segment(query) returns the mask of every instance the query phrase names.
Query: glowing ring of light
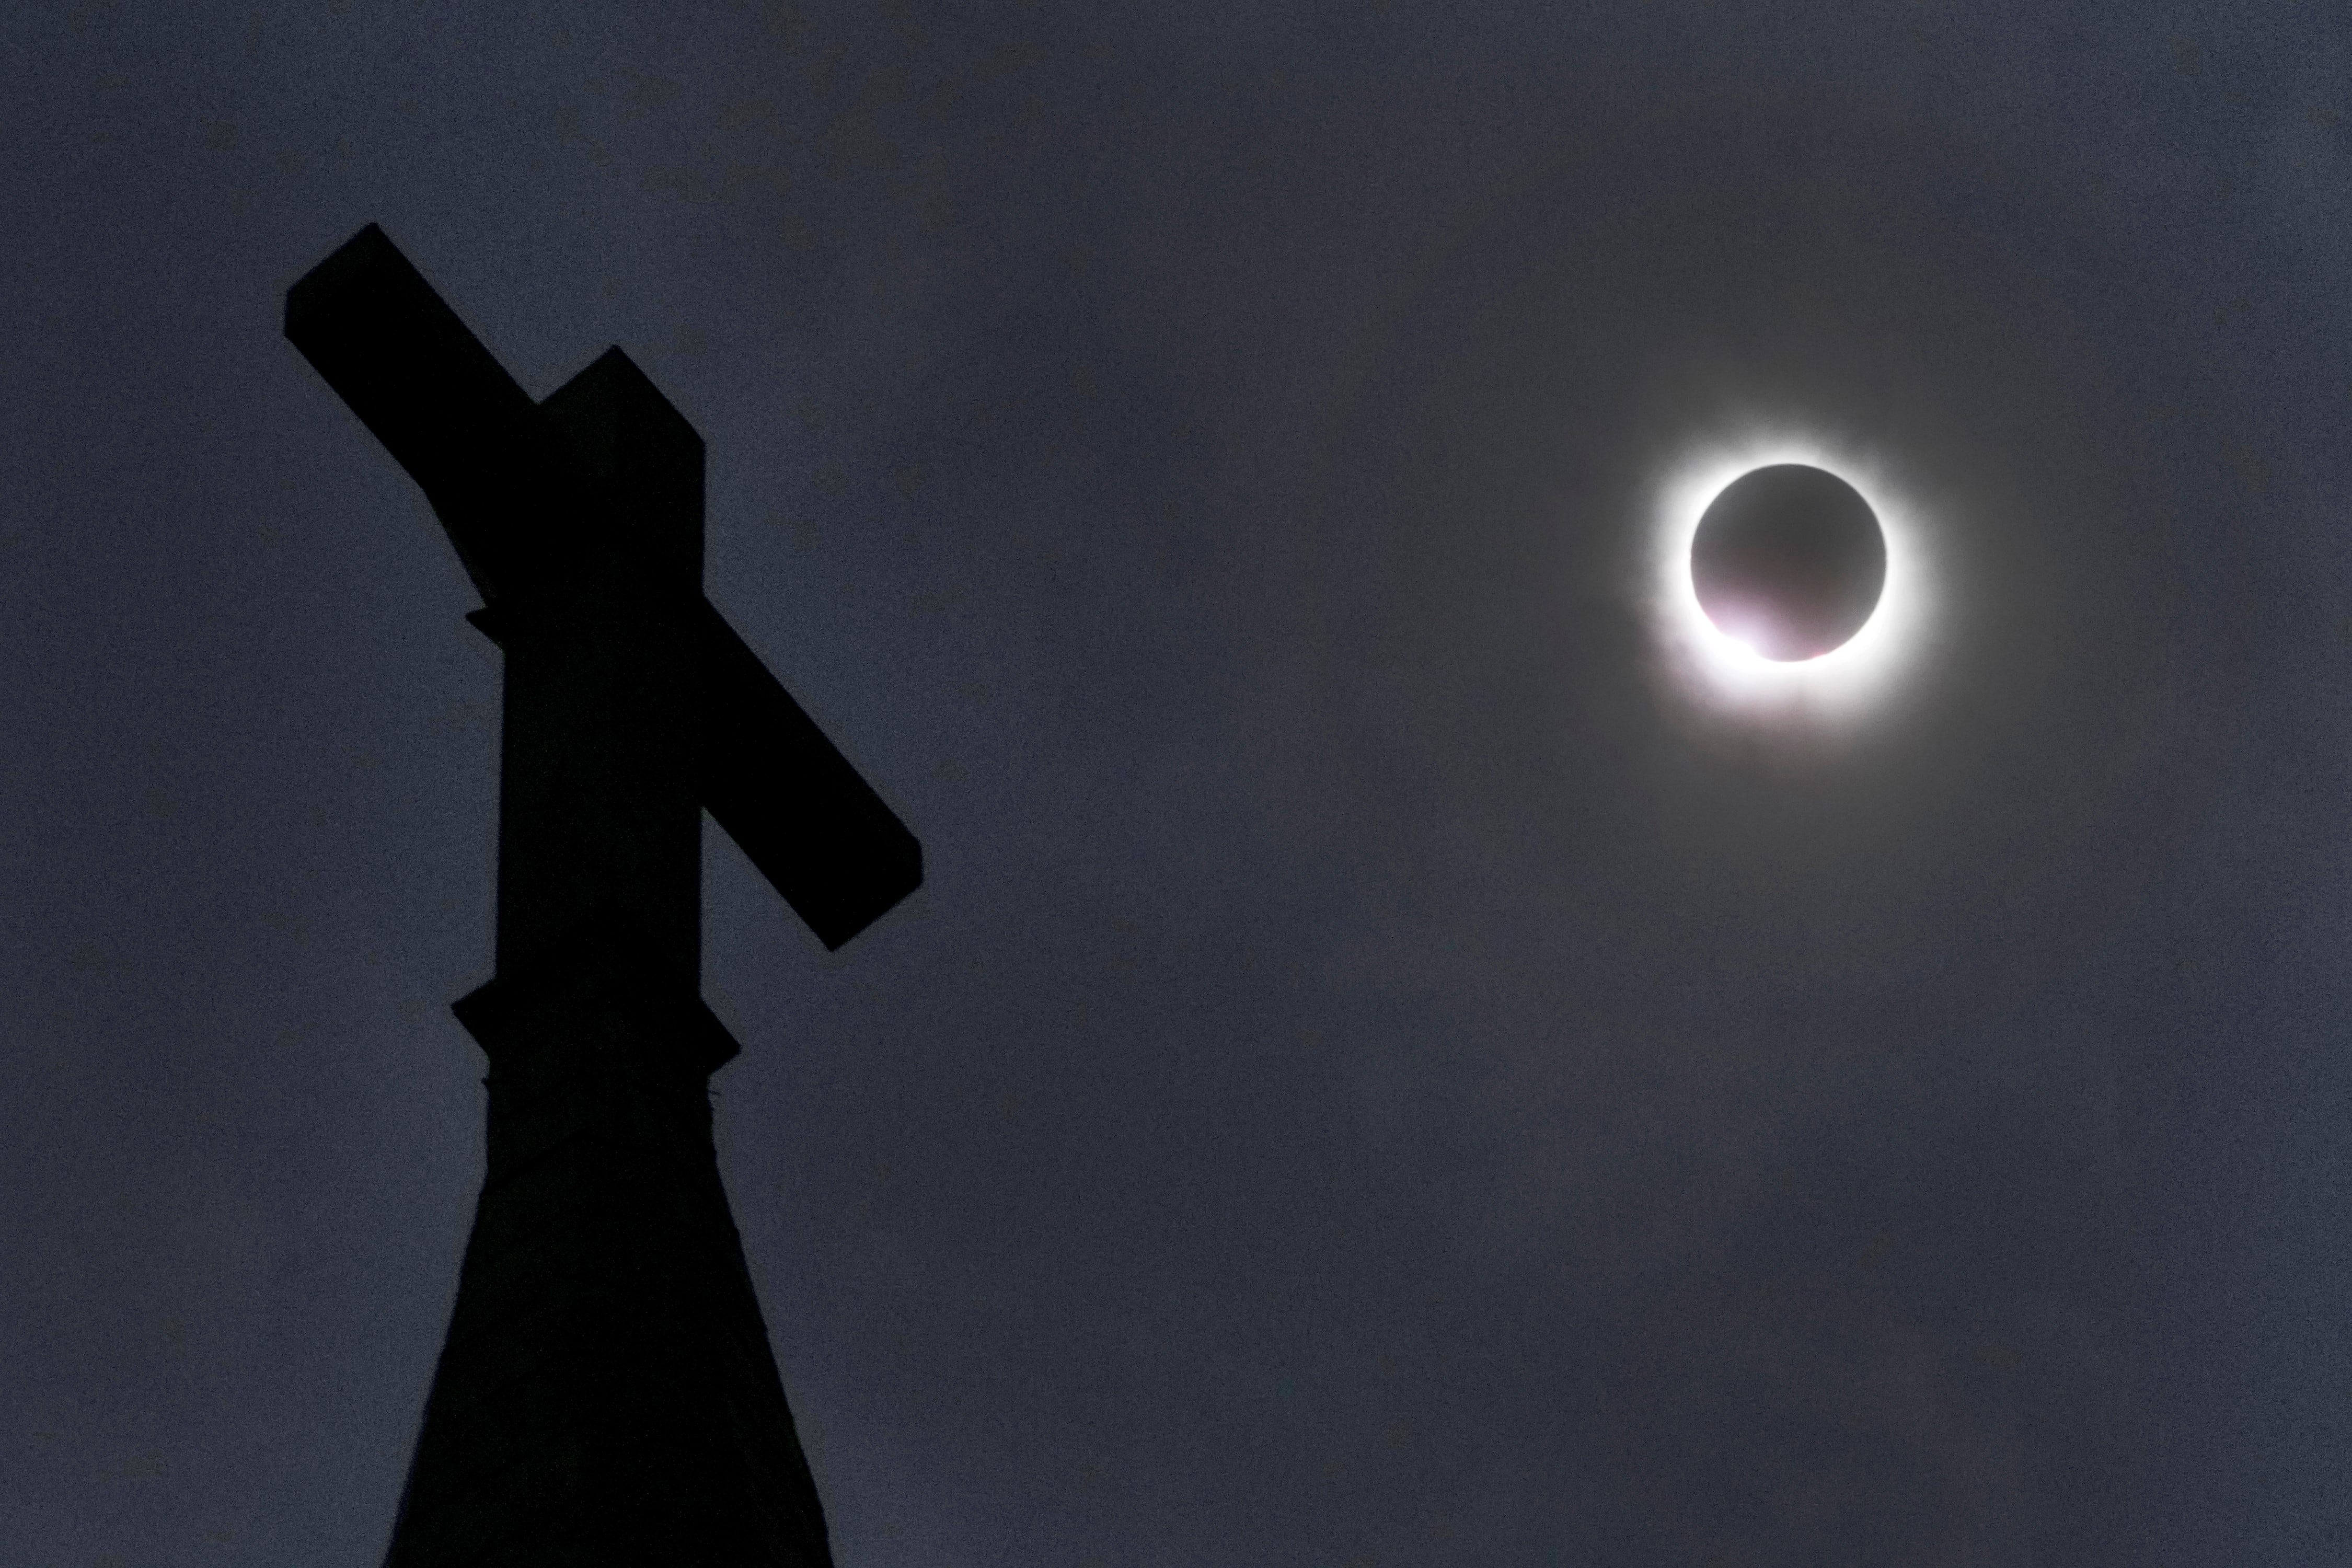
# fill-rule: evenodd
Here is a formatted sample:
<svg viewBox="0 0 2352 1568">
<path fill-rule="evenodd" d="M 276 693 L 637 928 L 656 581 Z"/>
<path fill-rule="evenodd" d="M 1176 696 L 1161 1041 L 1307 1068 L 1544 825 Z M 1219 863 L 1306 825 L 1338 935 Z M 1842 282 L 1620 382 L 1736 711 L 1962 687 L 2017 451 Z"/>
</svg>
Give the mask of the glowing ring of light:
<svg viewBox="0 0 2352 1568">
<path fill-rule="evenodd" d="M 1684 458 L 1663 481 L 1656 497 L 1650 607 L 1671 670 L 1689 696 L 1712 707 L 1760 715 L 1798 711 L 1823 717 L 1849 716 L 1880 695 L 1918 654 L 1932 619 L 1931 571 L 1921 511 L 1867 455 L 1817 438 L 1784 435 L 1757 436 L 1706 447 Z M 1832 473 L 1857 489 L 1877 517 L 1887 551 L 1885 578 L 1876 607 L 1861 629 L 1839 647 L 1808 660 L 1770 660 L 1716 627 L 1698 602 L 1691 569 L 1692 541 L 1707 506 L 1729 483 L 1754 468 L 1780 463 L 1805 464 Z"/>
</svg>

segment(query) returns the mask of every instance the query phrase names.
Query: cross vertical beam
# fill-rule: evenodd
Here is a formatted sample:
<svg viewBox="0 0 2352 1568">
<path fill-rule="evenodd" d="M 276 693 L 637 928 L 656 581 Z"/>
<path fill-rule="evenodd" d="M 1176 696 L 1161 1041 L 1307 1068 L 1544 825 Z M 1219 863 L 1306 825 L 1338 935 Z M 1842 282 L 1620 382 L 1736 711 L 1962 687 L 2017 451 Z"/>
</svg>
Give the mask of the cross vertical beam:
<svg viewBox="0 0 2352 1568">
<path fill-rule="evenodd" d="M 698 436 L 625 356 L 611 350 L 541 405 L 551 425 L 567 437 L 591 496 L 572 525 L 560 568 L 541 573 L 473 618 L 505 651 L 506 716 L 501 744 L 497 969 L 501 975 L 526 973 L 551 962 L 589 931 L 609 927 L 614 956 L 658 993 L 690 998 L 698 991 L 700 818 L 697 762 L 704 704 L 695 643 L 701 595 L 703 447 Z"/>
</svg>

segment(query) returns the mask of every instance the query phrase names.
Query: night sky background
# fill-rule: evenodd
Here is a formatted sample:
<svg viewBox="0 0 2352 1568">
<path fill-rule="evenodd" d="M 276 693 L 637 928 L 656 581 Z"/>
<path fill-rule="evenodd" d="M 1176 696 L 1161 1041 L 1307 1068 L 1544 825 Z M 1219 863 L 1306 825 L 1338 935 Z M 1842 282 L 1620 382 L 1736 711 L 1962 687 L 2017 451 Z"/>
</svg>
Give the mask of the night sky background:
<svg viewBox="0 0 2352 1568">
<path fill-rule="evenodd" d="M 387 1543 L 482 1173 L 482 1056 L 446 1009 L 490 967 L 499 669 L 460 564 L 416 489 L 280 334 L 286 287 L 375 220 L 535 397 L 618 342 L 698 428 L 708 447 L 708 595 L 924 841 L 925 889 L 830 956 L 715 827 L 706 829 L 705 994 L 745 1049 L 714 1081 L 722 1169 L 842 1565 L 2298 1565 L 2352 1562 L 2352 19 L 2329 4 L 1212 3 L 204 5 L 73 0 L 0 22 L 6 228 L 0 262 L 0 1559 L 37 1568 L 374 1563 Z M 1650 584 L 1662 484 L 1767 427 L 1868 458 L 1932 558 L 1934 613 L 1873 698 L 1831 726 L 1741 710 L 1669 657 Z"/>
</svg>

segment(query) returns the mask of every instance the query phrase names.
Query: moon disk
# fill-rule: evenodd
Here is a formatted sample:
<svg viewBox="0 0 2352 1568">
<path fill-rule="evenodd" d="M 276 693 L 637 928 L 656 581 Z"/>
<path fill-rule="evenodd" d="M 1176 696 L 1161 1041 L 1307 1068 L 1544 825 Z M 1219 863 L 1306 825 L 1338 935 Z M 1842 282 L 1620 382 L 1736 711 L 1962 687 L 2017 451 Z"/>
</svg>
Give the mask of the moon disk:
<svg viewBox="0 0 2352 1568">
<path fill-rule="evenodd" d="M 1749 470 L 1723 489 L 1705 510 L 1691 542 L 1691 580 L 1699 605 L 1715 628 L 1768 660 L 1783 663 L 1809 660 L 1844 646 L 1868 622 L 1878 605 L 1886 576 L 1886 545 L 1877 517 L 1858 491 L 1833 474 L 1803 463 L 1779 463 Z"/>
</svg>

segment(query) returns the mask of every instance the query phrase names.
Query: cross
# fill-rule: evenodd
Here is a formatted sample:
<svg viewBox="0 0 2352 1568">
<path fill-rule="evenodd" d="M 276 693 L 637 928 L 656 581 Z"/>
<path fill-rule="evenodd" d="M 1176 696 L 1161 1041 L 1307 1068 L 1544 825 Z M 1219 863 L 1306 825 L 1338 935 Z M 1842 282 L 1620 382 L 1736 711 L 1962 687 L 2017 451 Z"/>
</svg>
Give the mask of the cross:
<svg viewBox="0 0 2352 1568">
<path fill-rule="evenodd" d="M 704 806 L 828 948 L 836 950 L 920 884 L 920 846 L 702 595 L 701 441 L 617 346 L 542 402 L 535 405 L 373 223 L 288 291 L 286 334 L 425 491 L 486 605 L 469 616 L 509 656 L 500 810 L 498 966 L 502 974 L 542 962 L 592 915 L 631 908 L 672 971 L 698 935 L 698 853 L 685 843 Z M 592 800 L 572 786 L 608 773 L 609 792 Z"/>
<path fill-rule="evenodd" d="M 737 1047 L 699 998 L 699 825 L 705 807 L 829 949 L 838 949 L 920 884 L 919 844 L 702 595 L 702 441 L 617 346 L 535 404 L 373 223 L 288 290 L 285 334 L 424 490 L 485 604 L 467 617 L 504 653 L 495 974 L 454 1008 L 489 1056 L 488 1172 L 388 1563 L 704 1561 L 825 1563 L 824 1531 L 718 1176 L 703 1081 Z"/>
</svg>

